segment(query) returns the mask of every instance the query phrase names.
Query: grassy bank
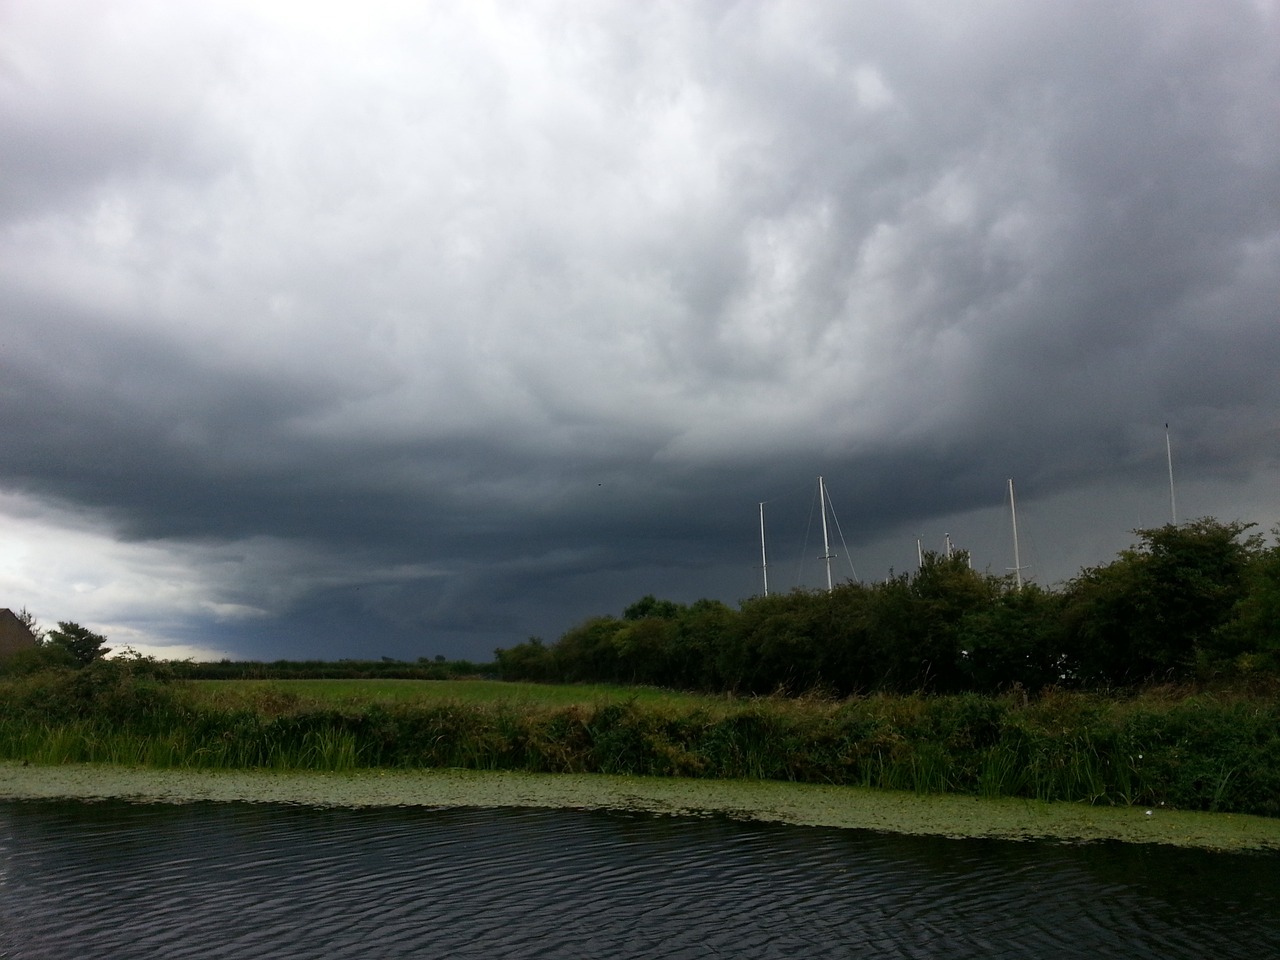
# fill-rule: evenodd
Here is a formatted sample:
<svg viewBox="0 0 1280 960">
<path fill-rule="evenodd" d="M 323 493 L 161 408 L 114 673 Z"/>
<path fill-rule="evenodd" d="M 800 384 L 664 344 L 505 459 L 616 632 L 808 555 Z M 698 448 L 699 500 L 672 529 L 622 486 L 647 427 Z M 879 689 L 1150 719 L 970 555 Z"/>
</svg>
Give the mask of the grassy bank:
<svg viewBox="0 0 1280 960">
<path fill-rule="evenodd" d="M 1125 699 L 1054 691 L 1029 701 L 1020 696 L 868 697 L 839 701 L 771 699 L 737 701 L 660 694 L 628 696 L 614 688 L 585 693 L 579 688 L 477 688 L 470 700 L 437 688 L 399 688 L 394 697 L 331 686 L 322 691 L 275 684 L 223 687 L 165 682 L 105 664 L 100 668 L 37 675 L 0 683 L 0 758 L 37 764 L 104 763 L 170 769 L 250 769 L 332 771 L 456 768 L 544 773 L 596 773 L 724 780 L 774 780 L 944 794 L 1280 816 L 1280 703 L 1268 698 L 1155 691 Z"/>
</svg>

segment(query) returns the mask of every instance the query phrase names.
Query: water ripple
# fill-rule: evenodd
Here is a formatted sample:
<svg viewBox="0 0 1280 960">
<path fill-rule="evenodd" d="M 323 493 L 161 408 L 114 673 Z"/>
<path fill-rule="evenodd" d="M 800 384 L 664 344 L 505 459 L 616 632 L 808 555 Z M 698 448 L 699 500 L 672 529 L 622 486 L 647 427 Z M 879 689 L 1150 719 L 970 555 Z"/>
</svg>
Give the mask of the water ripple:
<svg viewBox="0 0 1280 960">
<path fill-rule="evenodd" d="M 858 957 L 1221 958 L 1280 956 L 1280 859 L 1110 844 L 1083 847 L 981 840 L 961 841 L 743 823 L 722 819 L 539 810 L 327 810 L 243 804 L 133 805 L 122 803 L 0 802 L 0 958 L 307 958 Z"/>
</svg>

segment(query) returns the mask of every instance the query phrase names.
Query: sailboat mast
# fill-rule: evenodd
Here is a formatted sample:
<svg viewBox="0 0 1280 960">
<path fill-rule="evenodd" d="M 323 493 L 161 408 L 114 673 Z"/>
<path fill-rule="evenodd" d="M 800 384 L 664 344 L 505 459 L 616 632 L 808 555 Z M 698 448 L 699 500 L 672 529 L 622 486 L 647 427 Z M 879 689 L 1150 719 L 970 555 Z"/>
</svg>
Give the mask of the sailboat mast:
<svg viewBox="0 0 1280 960">
<path fill-rule="evenodd" d="M 1175 496 L 1171 449 L 1171 444 L 1169 430 L 1169 424 L 1165 423 L 1166 441 L 1166 447 L 1168 468 L 1172 523 L 1176 528 L 1177 522 L 1176 501 Z"/>
<path fill-rule="evenodd" d="M 759 507 L 760 529 L 763 583 L 763 596 L 768 597 L 767 560 L 765 537 L 764 502 L 760 502 Z"/>
<path fill-rule="evenodd" d="M 819 476 L 818 480 L 819 484 L 821 506 L 824 547 L 824 554 L 822 558 L 825 562 L 828 593 L 833 591 L 831 564 L 832 556 L 829 546 L 829 541 L 827 517 L 825 487 L 823 477 Z"/>
<path fill-rule="evenodd" d="M 1020 591 L 1022 587 L 1022 583 L 1018 533 L 1013 479 L 1009 478 L 1008 485 L 1011 512 L 1014 554 L 1014 566 L 1016 587 Z"/>
</svg>

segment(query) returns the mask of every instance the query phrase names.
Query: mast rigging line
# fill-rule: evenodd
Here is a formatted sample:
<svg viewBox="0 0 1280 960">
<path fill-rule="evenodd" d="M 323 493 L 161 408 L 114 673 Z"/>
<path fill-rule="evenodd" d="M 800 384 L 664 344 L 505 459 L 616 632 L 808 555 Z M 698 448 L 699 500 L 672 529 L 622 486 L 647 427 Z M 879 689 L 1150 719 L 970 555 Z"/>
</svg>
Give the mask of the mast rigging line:
<svg viewBox="0 0 1280 960">
<path fill-rule="evenodd" d="M 849 563 L 850 569 L 854 582 L 861 582 L 857 574 L 852 560 L 852 556 L 845 541 L 844 535 L 839 523 L 834 507 L 828 495 L 827 503 L 831 511 L 831 517 L 839 537 L 842 549 L 845 551 L 845 556 Z"/>
<path fill-rule="evenodd" d="M 832 587 L 830 573 L 830 560 L 835 558 L 827 544 L 827 510 L 837 533 L 841 547 L 845 552 L 852 580 L 857 583 L 861 583 L 837 515 L 828 495 L 823 478 L 819 476 L 818 485 L 811 504 L 803 542 L 796 567 L 794 587 L 799 588 L 803 582 L 805 560 L 809 547 L 810 537 L 813 527 L 814 502 L 821 501 L 822 517 L 824 532 L 824 556 L 819 558 L 827 562 L 828 591 Z M 804 487 L 798 487 L 765 500 L 757 501 L 759 521 L 761 569 L 763 584 L 763 596 L 769 596 L 768 560 L 766 538 L 765 506 L 793 495 Z"/>
<path fill-rule="evenodd" d="M 854 582 L 861 582 L 856 572 L 845 538 L 829 494 L 825 492 L 824 480 L 820 478 L 814 490 L 804 540 L 796 566 L 795 587 L 801 587 L 806 559 L 809 550 L 810 536 L 814 526 L 814 517 L 815 505 L 821 503 L 824 528 L 826 523 L 826 510 L 830 510 L 831 517 L 841 545 L 849 564 L 851 576 Z M 829 548 L 825 548 L 823 557 L 818 558 L 828 562 L 834 558 L 834 554 L 829 556 Z"/>
</svg>

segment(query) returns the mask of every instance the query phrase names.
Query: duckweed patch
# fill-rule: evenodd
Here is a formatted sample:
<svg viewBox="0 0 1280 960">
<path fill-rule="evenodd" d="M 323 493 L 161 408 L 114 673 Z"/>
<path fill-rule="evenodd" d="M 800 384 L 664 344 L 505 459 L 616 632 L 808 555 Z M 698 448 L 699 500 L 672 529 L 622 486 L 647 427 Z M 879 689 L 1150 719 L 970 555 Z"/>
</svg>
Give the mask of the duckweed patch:
<svg viewBox="0 0 1280 960">
<path fill-rule="evenodd" d="M 1112 841 L 1165 844 L 1223 851 L 1280 850 L 1280 820 L 1246 815 L 1220 814 L 952 796 L 922 796 L 908 792 L 764 781 L 671 779 L 591 774 L 539 774 L 458 770 L 366 770 L 337 773 L 262 771 L 163 770 L 88 764 L 45 766 L 0 763 L 0 800 L 64 799 L 95 800 L 114 798 L 143 802 L 262 802 L 350 808 L 403 806 L 442 807 L 527 807 L 625 810 L 667 815 L 715 815 L 788 824 L 966 838 L 989 838 L 1073 842 Z"/>
</svg>

